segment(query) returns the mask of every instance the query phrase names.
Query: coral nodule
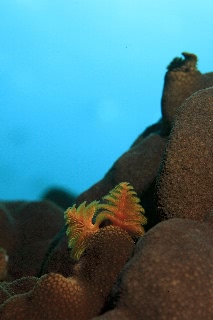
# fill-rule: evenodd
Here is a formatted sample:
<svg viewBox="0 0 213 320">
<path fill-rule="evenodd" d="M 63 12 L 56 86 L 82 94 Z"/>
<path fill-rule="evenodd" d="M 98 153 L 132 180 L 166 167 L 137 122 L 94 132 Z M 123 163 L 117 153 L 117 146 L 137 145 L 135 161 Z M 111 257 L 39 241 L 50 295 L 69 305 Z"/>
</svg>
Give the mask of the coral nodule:
<svg viewBox="0 0 213 320">
<path fill-rule="evenodd" d="M 85 201 L 76 208 L 76 204 L 66 210 L 64 215 L 67 227 L 68 245 L 71 249 L 71 257 L 77 261 L 83 253 L 87 246 L 89 239 L 100 229 L 100 225 L 105 221 L 109 221 L 113 225 L 119 227 L 128 232 L 131 237 L 141 237 L 144 233 L 143 225 L 148 221 L 144 215 L 144 208 L 139 204 L 140 200 L 133 188 L 128 182 L 121 182 L 105 196 L 102 199 L 102 201 L 94 201 L 87 205 Z"/>
</svg>

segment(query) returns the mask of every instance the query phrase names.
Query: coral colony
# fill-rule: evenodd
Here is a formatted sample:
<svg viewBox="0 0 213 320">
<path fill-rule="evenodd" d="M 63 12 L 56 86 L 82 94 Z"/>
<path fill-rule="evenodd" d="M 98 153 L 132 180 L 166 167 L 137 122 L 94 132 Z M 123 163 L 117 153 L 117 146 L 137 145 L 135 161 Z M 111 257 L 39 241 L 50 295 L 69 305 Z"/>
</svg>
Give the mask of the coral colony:
<svg viewBox="0 0 213 320">
<path fill-rule="evenodd" d="M 0 206 L 0 320 L 119 320 L 169 320 L 173 319 L 190 320 L 213 320 L 213 160 L 213 72 L 201 73 L 197 68 L 197 58 L 195 54 L 183 52 L 183 58 L 174 58 L 168 67 L 165 76 L 161 104 L 162 118 L 144 130 L 125 153 L 119 157 L 101 180 L 77 197 L 64 212 L 63 199 L 73 199 L 68 193 L 55 190 L 51 199 L 32 202 L 22 201 L 1 201 Z"/>
</svg>

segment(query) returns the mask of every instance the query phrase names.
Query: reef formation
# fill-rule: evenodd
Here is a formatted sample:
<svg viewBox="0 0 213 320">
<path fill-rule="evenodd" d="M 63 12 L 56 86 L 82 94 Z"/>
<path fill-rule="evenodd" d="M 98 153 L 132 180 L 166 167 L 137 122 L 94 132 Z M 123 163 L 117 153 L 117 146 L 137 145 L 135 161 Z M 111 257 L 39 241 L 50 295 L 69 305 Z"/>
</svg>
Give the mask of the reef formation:
<svg viewBox="0 0 213 320">
<path fill-rule="evenodd" d="M 67 320 L 112 320 L 116 319 L 129 320 L 164 320 L 177 319 L 190 320 L 213 320 L 213 160 L 213 72 L 202 74 L 197 68 L 197 55 L 184 52 L 182 58 L 176 58 L 169 64 L 165 77 L 161 103 L 162 117 L 158 122 L 145 129 L 128 150 L 118 158 L 103 178 L 90 188 L 75 198 L 76 206 L 65 210 L 53 198 L 36 202 L 18 201 L 0 202 L 0 320 L 56 320 L 60 319 Z"/>
</svg>

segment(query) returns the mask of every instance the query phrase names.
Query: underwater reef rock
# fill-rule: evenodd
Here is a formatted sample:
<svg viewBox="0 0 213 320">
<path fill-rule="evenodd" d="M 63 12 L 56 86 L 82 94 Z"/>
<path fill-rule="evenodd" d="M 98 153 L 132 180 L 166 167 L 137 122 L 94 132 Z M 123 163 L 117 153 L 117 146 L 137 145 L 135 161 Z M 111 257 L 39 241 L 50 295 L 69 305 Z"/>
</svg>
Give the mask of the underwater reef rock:
<svg viewBox="0 0 213 320">
<path fill-rule="evenodd" d="M 8 279 L 16 279 L 25 276 L 33 276 L 39 273 L 42 260 L 43 260 L 53 237 L 62 227 L 64 225 L 63 210 L 50 201 L 39 201 L 31 202 L 21 201 L 19 202 L 1 202 L 0 217 L 0 226 L 2 230 L 0 233 L 0 247 L 7 251 L 8 259 Z"/>
<path fill-rule="evenodd" d="M 169 65 L 165 78 L 161 102 L 162 118 L 156 123 L 146 128 L 127 151 L 118 158 L 103 178 L 77 197 L 75 202 L 79 204 L 86 200 L 90 202 L 94 200 L 99 199 L 106 194 L 117 184 L 123 181 L 127 181 L 131 183 L 141 200 L 141 203 L 145 210 L 148 222 L 144 229 L 147 231 L 161 221 L 157 208 L 155 196 L 156 179 L 170 134 L 175 115 L 182 102 L 192 94 L 199 90 L 213 85 L 213 72 L 202 74 L 197 68 L 197 59 L 196 55 L 189 53 L 183 53 L 184 59 L 175 57 Z M 64 244 L 66 244 L 66 229 L 65 226 L 53 240 L 52 248 L 58 248 L 60 252 L 65 251 Z"/>
<path fill-rule="evenodd" d="M 77 197 L 76 202 L 80 203 L 85 200 L 90 201 L 100 198 L 116 185 L 122 181 L 126 181 L 130 182 L 141 199 L 142 205 L 144 206 L 148 220 L 147 230 L 158 222 L 155 210 L 155 202 L 153 197 L 154 191 L 152 187 L 155 182 L 156 176 L 159 169 L 171 129 L 177 110 L 185 100 L 198 90 L 213 86 L 213 72 L 202 74 L 197 68 L 197 59 L 196 55 L 188 53 L 183 53 L 184 59 L 180 58 L 173 59 L 169 66 L 165 78 L 161 103 L 162 119 L 158 122 L 147 128 L 136 140 L 127 152 L 126 152 L 114 163 L 110 169 L 102 179 L 90 188 Z M 145 200 L 149 196 L 148 205 Z M 209 106 L 209 113 L 211 111 Z"/>
<path fill-rule="evenodd" d="M 168 320 L 173 319 L 192 320 L 213 320 L 213 228 L 207 222 L 201 223 L 191 220 L 174 218 L 160 223 L 148 231 L 138 242 L 134 250 L 133 258 L 126 264 L 119 277 L 118 283 L 113 290 L 113 294 L 116 305 L 114 309 L 104 314 L 92 320 L 118 320 L 116 319 L 135 320 L 141 319 L 150 320 Z"/>
<path fill-rule="evenodd" d="M 213 197 L 212 193 L 213 187 L 213 87 L 198 91 L 185 101 L 178 110 L 169 139 L 161 169 L 157 183 L 157 206 L 162 218 L 170 218 L 175 217 L 193 219 L 191 220 L 203 221 L 205 217 L 213 208 Z"/>
<path fill-rule="evenodd" d="M 66 320 L 70 319 L 87 320 L 98 314 L 101 310 L 112 286 L 125 263 L 132 253 L 134 242 L 125 230 L 112 226 L 107 226 L 94 234 L 89 243 L 87 248 L 86 253 L 75 267 L 73 276 L 66 278 L 57 273 L 50 273 L 46 274 L 39 279 L 35 279 L 31 277 L 20 279 L 18 282 L 7 285 L 4 283 L 0 284 L 0 297 L 2 296 L 3 303 L 0 307 L 0 320 L 10 320 L 14 319 L 21 320 L 52 320 L 61 319 Z M 22 288 L 26 286 L 25 294 L 17 294 L 17 286 Z M 11 295 L 10 299 L 7 298 L 5 292 Z M 15 290 L 11 290 L 12 284 Z"/>
<path fill-rule="evenodd" d="M 118 227 L 103 225 L 90 239 L 85 251 L 78 262 L 72 261 L 64 221 L 64 210 L 50 201 L 32 202 L 21 201 L 0 202 L 0 268 L 1 272 L 0 289 L 0 320 L 38 320 L 42 319 L 85 320 L 112 320 L 116 319 L 129 320 L 162 320 L 179 319 L 188 320 L 213 319 L 213 227 L 212 179 L 213 103 L 213 72 L 202 74 L 197 68 L 197 58 L 194 54 L 183 53 L 184 58 L 176 58 L 172 60 L 166 73 L 161 103 L 162 117 L 158 122 L 146 128 L 127 151 L 119 157 L 101 180 L 76 198 L 76 204 L 100 200 L 116 185 L 124 181 L 131 183 L 140 198 L 148 223 L 144 226 L 146 233 L 138 240 L 130 237 L 128 233 Z"/>
<path fill-rule="evenodd" d="M 33 289 L 38 280 L 38 278 L 31 276 L 27 276 L 29 277 L 23 277 L 19 279 L 15 280 L 11 282 L 8 281 L 0 282 L 0 305 L 2 304 L 8 299 L 12 296 L 13 296 L 26 293 Z"/>
</svg>

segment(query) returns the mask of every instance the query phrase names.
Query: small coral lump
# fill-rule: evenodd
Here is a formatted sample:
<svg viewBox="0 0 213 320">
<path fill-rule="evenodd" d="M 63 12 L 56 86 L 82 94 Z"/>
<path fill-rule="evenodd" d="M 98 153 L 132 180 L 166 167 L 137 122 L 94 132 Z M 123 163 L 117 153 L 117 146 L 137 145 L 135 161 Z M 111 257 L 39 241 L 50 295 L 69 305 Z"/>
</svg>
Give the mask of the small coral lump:
<svg viewBox="0 0 213 320">
<path fill-rule="evenodd" d="M 144 215 L 144 210 L 140 204 L 140 201 L 132 186 L 126 182 L 122 182 L 101 199 L 103 203 L 99 201 L 94 201 L 87 205 L 85 200 L 77 209 L 75 205 L 66 210 L 64 215 L 67 227 L 68 244 L 72 251 L 71 255 L 73 259 L 78 260 L 86 248 L 89 240 L 93 234 L 97 232 L 100 228 L 101 223 L 108 220 L 114 225 L 128 232 L 130 236 L 137 237 L 144 235 L 144 230 L 143 226 L 147 221 Z"/>
</svg>

